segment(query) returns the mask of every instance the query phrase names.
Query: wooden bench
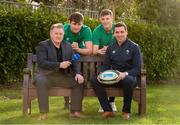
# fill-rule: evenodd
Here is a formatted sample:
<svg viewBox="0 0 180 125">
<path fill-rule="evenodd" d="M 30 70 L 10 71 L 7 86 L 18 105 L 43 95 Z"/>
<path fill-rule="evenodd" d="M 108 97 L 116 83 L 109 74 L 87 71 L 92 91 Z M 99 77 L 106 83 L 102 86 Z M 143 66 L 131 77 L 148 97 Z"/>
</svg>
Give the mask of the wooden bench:
<svg viewBox="0 0 180 125">
<path fill-rule="evenodd" d="M 32 85 L 32 82 L 34 77 L 34 73 L 36 69 L 36 55 L 31 54 L 33 53 L 28 53 L 27 60 L 27 69 L 26 67 L 23 71 L 24 75 L 23 88 L 23 114 L 26 115 L 31 114 L 31 101 L 37 97 L 36 87 Z M 97 67 L 101 64 L 102 64 L 103 57 L 99 56 L 84 56 L 80 59 L 79 63 L 80 62 L 82 68 L 83 76 L 85 77 L 85 81 L 86 87 L 84 92 L 84 96 L 92 96 L 92 97 L 96 96 L 94 92 L 94 91 L 90 85 L 89 79 L 97 73 Z M 138 111 L 139 115 L 144 115 L 146 112 L 146 70 L 142 69 L 141 68 L 141 73 L 138 78 L 138 85 L 133 91 L 133 100 L 137 102 L 138 104 Z M 71 90 L 69 89 L 64 88 L 60 87 L 54 87 L 49 90 L 49 96 L 70 96 Z M 123 94 L 122 89 L 116 88 L 110 87 L 112 88 L 106 88 L 106 89 L 108 96 L 123 96 Z"/>
</svg>

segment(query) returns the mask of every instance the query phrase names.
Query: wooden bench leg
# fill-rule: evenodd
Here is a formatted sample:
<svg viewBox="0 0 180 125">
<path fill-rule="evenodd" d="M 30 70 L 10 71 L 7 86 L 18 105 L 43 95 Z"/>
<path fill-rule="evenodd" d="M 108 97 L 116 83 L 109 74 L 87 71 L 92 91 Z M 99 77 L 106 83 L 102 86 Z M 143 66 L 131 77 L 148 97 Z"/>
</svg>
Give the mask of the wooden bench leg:
<svg viewBox="0 0 180 125">
<path fill-rule="evenodd" d="M 139 115 L 143 116 L 144 115 L 146 114 L 146 88 L 142 88 L 141 92 L 140 103 L 138 107 L 139 111 Z"/>
<path fill-rule="evenodd" d="M 65 103 L 64 101 L 64 109 L 69 109 L 70 107 L 70 97 L 66 96 L 64 98 Z"/>
<path fill-rule="evenodd" d="M 23 99 L 23 115 L 27 115 L 28 113 L 28 106 L 26 100 Z"/>
<path fill-rule="evenodd" d="M 28 115 L 29 113 L 30 104 L 29 101 L 30 103 L 29 98 L 29 86 L 30 80 L 27 68 L 26 70 L 27 70 L 25 74 L 24 74 L 23 89 L 23 115 Z M 24 70 L 23 72 L 25 72 Z"/>
<path fill-rule="evenodd" d="M 28 109 L 29 107 L 28 102 L 29 98 L 28 89 L 24 87 L 23 88 L 23 115 L 27 115 L 28 113 Z"/>
<path fill-rule="evenodd" d="M 31 100 L 29 100 L 28 105 L 28 115 L 32 114 L 31 113 Z"/>
<path fill-rule="evenodd" d="M 23 114 L 24 116 L 32 114 L 31 113 L 31 100 L 29 98 L 29 90 L 27 88 L 23 88 Z"/>
<path fill-rule="evenodd" d="M 31 100 L 30 102 L 27 95 L 24 95 L 23 100 L 23 115 L 27 115 L 31 114 Z"/>
</svg>

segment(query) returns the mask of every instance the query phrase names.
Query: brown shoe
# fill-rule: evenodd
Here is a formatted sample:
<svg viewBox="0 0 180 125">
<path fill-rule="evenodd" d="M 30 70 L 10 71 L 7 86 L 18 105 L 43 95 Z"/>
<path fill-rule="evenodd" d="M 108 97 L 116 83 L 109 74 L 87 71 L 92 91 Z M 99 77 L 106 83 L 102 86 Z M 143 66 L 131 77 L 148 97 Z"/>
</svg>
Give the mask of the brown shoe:
<svg viewBox="0 0 180 125">
<path fill-rule="evenodd" d="M 129 119 L 130 117 L 130 113 L 122 112 L 122 118 L 125 119 Z"/>
<path fill-rule="evenodd" d="M 115 117 L 115 113 L 113 112 L 104 111 L 106 112 L 102 113 L 102 117 L 105 118 L 111 117 Z"/>
<path fill-rule="evenodd" d="M 73 112 L 75 113 L 70 113 L 69 117 L 72 118 L 86 118 L 88 117 L 79 112 Z"/>
<path fill-rule="evenodd" d="M 41 113 L 39 117 L 38 116 L 38 120 L 44 120 L 48 119 L 48 117 L 47 113 Z"/>
</svg>

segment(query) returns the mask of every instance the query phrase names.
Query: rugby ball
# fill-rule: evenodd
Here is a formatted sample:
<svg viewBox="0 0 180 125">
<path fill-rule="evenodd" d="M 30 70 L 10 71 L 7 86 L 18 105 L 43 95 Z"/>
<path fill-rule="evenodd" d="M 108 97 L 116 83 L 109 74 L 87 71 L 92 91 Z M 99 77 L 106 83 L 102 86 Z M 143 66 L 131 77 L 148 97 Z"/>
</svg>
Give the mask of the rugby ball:
<svg viewBox="0 0 180 125">
<path fill-rule="evenodd" d="M 98 79 L 100 83 L 109 85 L 119 82 L 115 79 L 117 79 L 119 75 L 119 71 L 113 70 L 107 70 L 98 75 Z"/>
</svg>

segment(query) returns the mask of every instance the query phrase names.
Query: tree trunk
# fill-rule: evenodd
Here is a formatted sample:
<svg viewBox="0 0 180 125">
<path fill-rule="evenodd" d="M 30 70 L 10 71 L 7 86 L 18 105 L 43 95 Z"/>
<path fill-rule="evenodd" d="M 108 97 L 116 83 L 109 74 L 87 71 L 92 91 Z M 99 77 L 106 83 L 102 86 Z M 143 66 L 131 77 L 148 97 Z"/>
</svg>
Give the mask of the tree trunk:
<svg viewBox="0 0 180 125">
<path fill-rule="evenodd" d="M 114 15 L 115 18 L 115 16 L 116 4 L 118 5 L 118 3 L 116 3 L 118 1 L 114 0 L 105 0 L 105 8 L 111 9 Z"/>
</svg>

